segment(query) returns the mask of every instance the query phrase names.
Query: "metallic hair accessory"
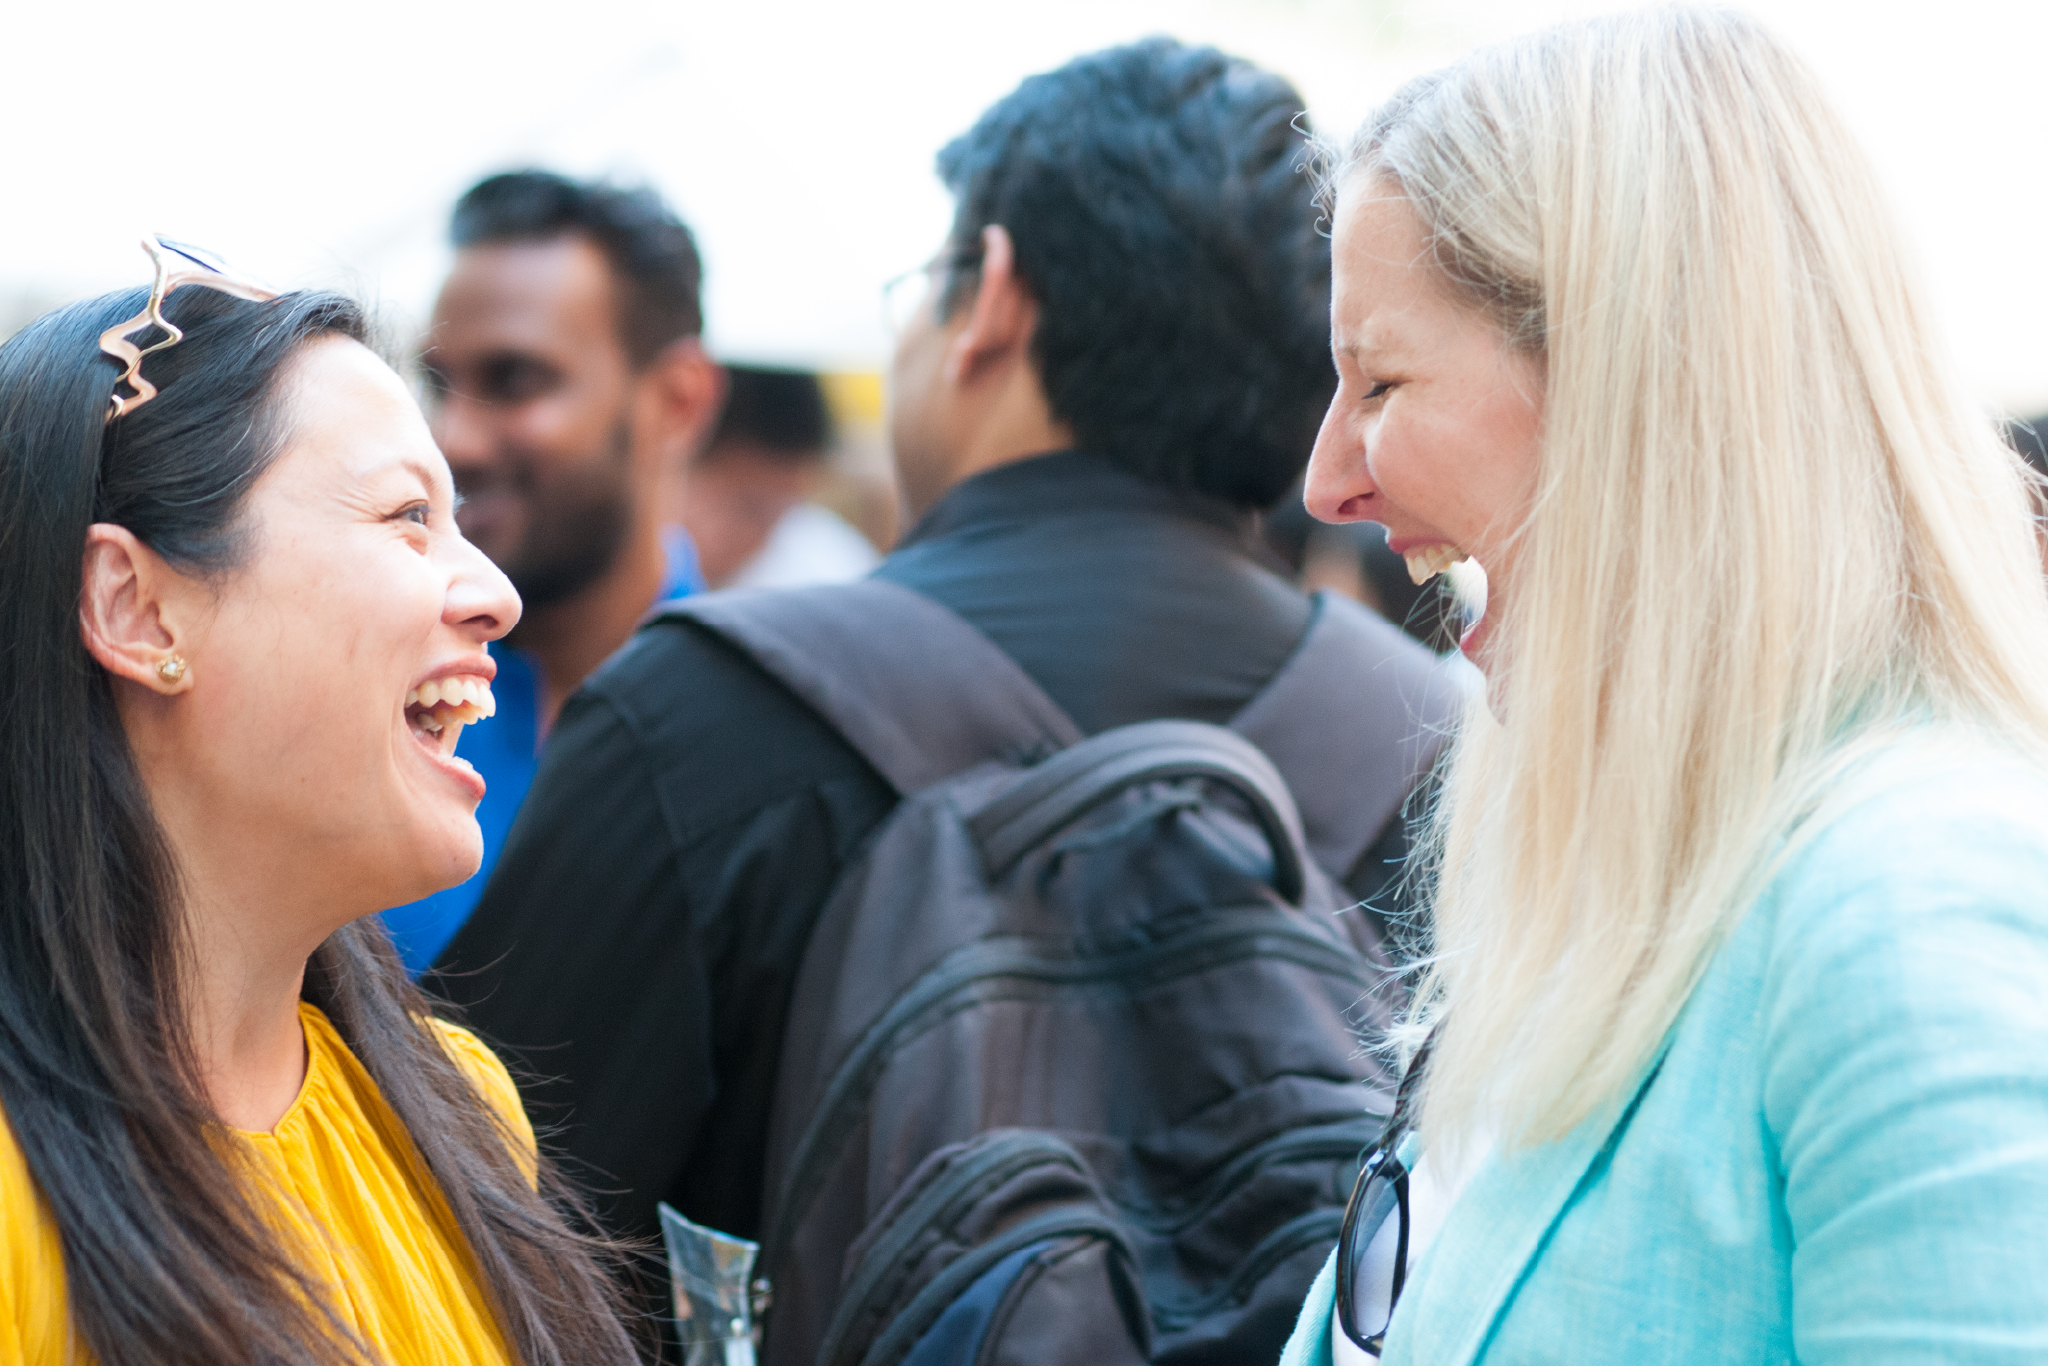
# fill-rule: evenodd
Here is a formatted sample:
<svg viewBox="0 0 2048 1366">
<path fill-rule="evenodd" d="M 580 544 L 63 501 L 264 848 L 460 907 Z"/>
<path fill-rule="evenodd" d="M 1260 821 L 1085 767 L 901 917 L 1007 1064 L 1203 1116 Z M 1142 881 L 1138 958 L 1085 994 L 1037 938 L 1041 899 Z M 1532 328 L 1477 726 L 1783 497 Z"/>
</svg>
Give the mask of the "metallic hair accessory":
<svg viewBox="0 0 2048 1366">
<path fill-rule="evenodd" d="M 160 662 L 157 666 L 156 671 L 161 679 L 168 684 L 174 684 L 180 681 L 186 673 L 187 665 L 181 655 L 173 654 Z"/>
<path fill-rule="evenodd" d="M 142 238 L 142 246 L 155 264 L 155 280 L 145 309 L 132 318 L 101 333 L 100 350 L 127 366 L 117 381 L 105 422 L 110 423 L 155 397 L 159 390 L 139 373 L 143 357 L 178 344 L 184 333 L 162 315 L 162 307 L 168 295 L 183 284 L 197 284 L 255 302 L 267 302 L 279 297 L 279 292 L 234 275 L 201 249 L 150 233 Z M 164 338 L 140 350 L 127 337 L 150 326 L 163 330 Z M 166 251 L 191 265 L 168 261 Z M 124 398 L 118 390 L 123 384 L 134 392 Z"/>
</svg>

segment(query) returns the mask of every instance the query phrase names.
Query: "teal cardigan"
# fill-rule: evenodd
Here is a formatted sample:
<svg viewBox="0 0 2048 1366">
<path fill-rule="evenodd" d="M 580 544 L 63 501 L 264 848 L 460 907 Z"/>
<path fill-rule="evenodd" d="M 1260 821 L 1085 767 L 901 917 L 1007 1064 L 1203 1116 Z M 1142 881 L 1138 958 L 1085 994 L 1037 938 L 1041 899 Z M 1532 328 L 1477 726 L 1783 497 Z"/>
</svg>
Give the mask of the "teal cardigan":
<svg viewBox="0 0 2048 1366">
<path fill-rule="evenodd" d="M 1562 1140 L 1492 1159 L 1475 1174 L 1415 1269 L 1387 1337 L 1387 1366 L 1553 1363 L 1985 1363 L 2048 1363 L 2048 776 L 1953 732 L 1927 731 L 1868 760 L 1845 798 L 1793 855 L 1716 955 L 1641 1083 Z M 1284 1366 L 1329 1366 L 1333 1272 L 1324 1268 L 1283 1358 Z"/>
</svg>

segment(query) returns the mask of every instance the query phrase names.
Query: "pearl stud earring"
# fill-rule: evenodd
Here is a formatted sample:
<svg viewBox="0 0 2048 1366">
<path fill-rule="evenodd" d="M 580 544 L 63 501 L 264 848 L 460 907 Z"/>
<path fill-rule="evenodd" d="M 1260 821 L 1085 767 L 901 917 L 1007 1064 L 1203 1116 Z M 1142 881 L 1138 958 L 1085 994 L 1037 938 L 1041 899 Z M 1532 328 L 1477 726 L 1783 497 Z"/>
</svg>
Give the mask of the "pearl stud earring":
<svg viewBox="0 0 2048 1366">
<path fill-rule="evenodd" d="M 174 654 L 159 662 L 156 670 L 162 680 L 168 684 L 175 684 L 183 678 L 188 666 L 181 656 Z"/>
</svg>

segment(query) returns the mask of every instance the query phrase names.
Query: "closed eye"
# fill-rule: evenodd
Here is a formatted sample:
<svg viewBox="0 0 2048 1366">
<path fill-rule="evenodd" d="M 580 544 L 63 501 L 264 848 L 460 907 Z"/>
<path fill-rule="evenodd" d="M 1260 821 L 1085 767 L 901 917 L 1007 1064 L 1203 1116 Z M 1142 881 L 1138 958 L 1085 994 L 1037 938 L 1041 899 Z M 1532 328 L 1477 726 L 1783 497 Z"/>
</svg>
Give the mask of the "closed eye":
<svg viewBox="0 0 2048 1366">
<path fill-rule="evenodd" d="M 1368 402 L 1384 396 L 1394 386 L 1388 382 L 1378 382 L 1369 387 L 1367 391 L 1360 398 L 1360 402 Z"/>
</svg>

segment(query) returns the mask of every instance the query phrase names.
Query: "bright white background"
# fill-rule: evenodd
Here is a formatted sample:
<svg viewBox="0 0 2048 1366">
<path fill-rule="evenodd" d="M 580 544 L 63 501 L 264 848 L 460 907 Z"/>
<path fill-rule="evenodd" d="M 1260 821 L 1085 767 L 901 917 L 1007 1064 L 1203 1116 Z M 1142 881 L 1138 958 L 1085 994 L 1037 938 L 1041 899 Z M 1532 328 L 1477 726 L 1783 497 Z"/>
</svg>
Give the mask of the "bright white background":
<svg viewBox="0 0 2048 1366">
<path fill-rule="evenodd" d="M 137 232 L 150 228 L 207 245 L 276 285 L 340 284 L 373 297 L 400 328 L 423 319 L 448 254 L 441 238 L 451 199 L 480 174 L 526 163 L 654 181 L 692 221 L 707 259 L 711 343 L 730 357 L 868 369 L 882 358 L 878 284 L 926 256 L 949 209 L 930 171 L 934 150 L 1024 76 L 1096 47 L 1160 31 L 1226 46 L 1292 77 L 1324 131 L 1347 131 L 1397 84 L 1477 43 L 1608 6 L 1561 0 L 1110 0 L 836 0 L 832 3 L 366 0 L 342 4 L 0 0 L 0 333 L 54 303 L 145 279 Z M 1754 6 L 1818 68 L 1886 176 L 1971 379 L 1985 400 L 2025 414 L 2048 409 L 2048 116 L 2036 91 L 2048 53 L 2048 4 L 2032 1 L 1763 0 Z"/>
</svg>

